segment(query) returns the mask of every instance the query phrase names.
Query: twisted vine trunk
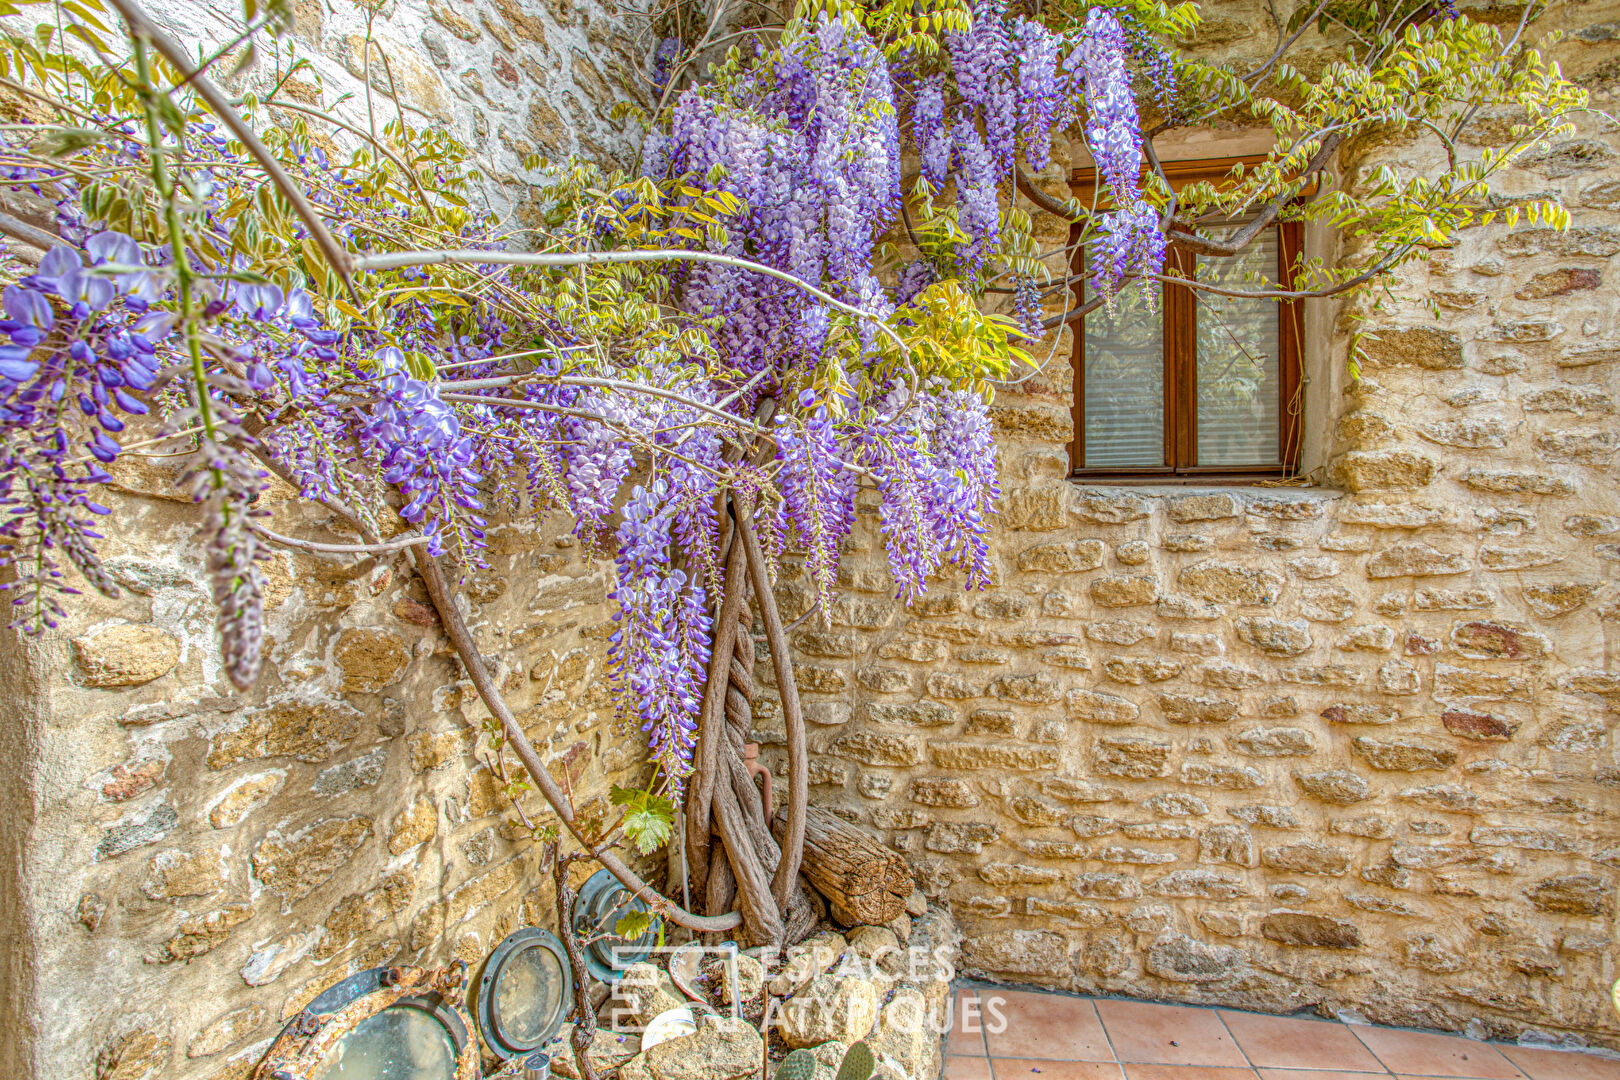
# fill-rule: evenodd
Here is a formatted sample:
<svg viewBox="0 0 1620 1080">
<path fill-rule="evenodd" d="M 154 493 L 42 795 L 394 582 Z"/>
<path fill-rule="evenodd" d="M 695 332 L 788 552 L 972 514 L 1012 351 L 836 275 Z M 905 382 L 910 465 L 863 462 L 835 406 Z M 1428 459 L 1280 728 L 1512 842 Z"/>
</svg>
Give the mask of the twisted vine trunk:
<svg viewBox="0 0 1620 1080">
<path fill-rule="evenodd" d="M 790 653 L 758 540 L 747 515 L 734 505 L 725 564 L 723 594 L 714 629 L 713 647 L 700 717 L 699 743 L 684 821 L 689 877 L 694 893 L 704 896 L 704 909 L 715 913 L 736 906 L 742 915 L 744 935 L 750 942 L 775 944 L 802 939 L 817 921 L 814 906 L 799 879 L 808 788 L 807 746 Z M 744 749 L 752 729 L 755 651 L 748 600 L 750 584 L 765 627 L 788 731 L 787 821 L 798 821 L 798 837 L 789 826 L 780 845 L 766 820 L 759 792 L 747 768 Z"/>
<path fill-rule="evenodd" d="M 501 695 L 463 619 L 437 559 L 415 548 L 410 553 L 439 617 L 476 690 L 502 726 L 510 746 L 540 792 L 581 846 L 654 910 L 696 933 L 723 933 L 742 926 L 742 936 L 756 945 L 801 941 L 818 921 L 814 904 L 800 878 L 808 797 L 807 742 L 788 643 L 758 539 L 745 509 L 728 499 L 732 527 L 724 556 L 725 571 L 699 723 L 699 739 L 685 807 L 685 852 L 692 895 L 703 897 L 704 916 L 685 909 L 657 893 L 609 849 L 581 830 L 569 797 L 557 785 Z M 752 725 L 754 645 L 748 600 L 751 583 L 770 649 L 787 731 L 788 797 L 780 845 L 766 819 L 760 796 L 744 762 L 744 750 Z M 756 414 L 756 424 L 768 419 L 775 403 L 767 400 Z"/>
</svg>

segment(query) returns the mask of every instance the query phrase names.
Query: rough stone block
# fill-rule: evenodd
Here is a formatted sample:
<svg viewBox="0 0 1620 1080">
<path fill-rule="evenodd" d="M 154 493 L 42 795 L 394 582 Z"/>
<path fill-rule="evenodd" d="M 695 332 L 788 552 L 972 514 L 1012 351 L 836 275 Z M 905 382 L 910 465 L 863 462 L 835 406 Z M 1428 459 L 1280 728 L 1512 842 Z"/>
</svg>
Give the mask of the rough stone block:
<svg viewBox="0 0 1620 1080">
<path fill-rule="evenodd" d="M 1065 694 L 1065 708 L 1069 719 L 1094 723 L 1115 725 L 1132 723 L 1141 713 L 1138 706 L 1122 697 L 1100 691 L 1075 688 Z"/>
<path fill-rule="evenodd" d="M 1090 781 L 1060 777 L 1052 777 L 1040 780 L 1039 786 L 1042 793 L 1052 798 L 1071 803 L 1085 804 L 1109 802 L 1121 798 L 1123 793 L 1120 789 L 1095 784 Z"/>
<path fill-rule="evenodd" d="M 988 745 L 958 742 L 933 745 L 931 749 L 933 761 L 939 767 L 950 769 L 1004 769 L 1018 771 L 1035 771 L 1058 768 L 1059 762 L 1058 750 L 1050 746 Z"/>
<path fill-rule="evenodd" d="M 1253 827 L 1277 829 L 1293 829 L 1302 827 L 1302 823 L 1292 807 L 1260 804 L 1228 808 L 1228 813 L 1237 820 Z"/>
<path fill-rule="evenodd" d="M 1231 946 L 1211 945 L 1184 935 L 1174 934 L 1159 938 L 1150 946 L 1144 966 L 1149 973 L 1173 982 L 1200 984 L 1228 981 L 1239 977 L 1247 970 L 1246 955 L 1239 949 Z"/>
<path fill-rule="evenodd" d="M 73 650 L 83 684 L 88 687 L 104 689 L 143 685 L 170 673 L 180 661 L 180 642 L 166 631 L 148 624 L 118 623 L 100 627 L 72 640 Z"/>
<path fill-rule="evenodd" d="M 900 767 L 921 764 L 923 759 L 922 745 L 919 737 L 914 735 L 891 735 L 874 732 L 856 731 L 841 736 L 828 746 L 831 753 L 870 765 Z"/>
<path fill-rule="evenodd" d="M 1168 775 L 1170 745 L 1142 736 L 1120 736 L 1098 739 L 1093 759 L 1093 771 L 1099 775 L 1127 779 L 1147 779 Z"/>
<path fill-rule="evenodd" d="M 1466 572 L 1471 568 L 1468 560 L 1460 554 L 1442 552 L 1422 542 L 1407 542 L 1389 545 L 1372 557 L 1367 564 L 1367 576 L 1372 579 L 1452 575 Z"/>
<path fill-rule="evenodd" d="M 1376 491 L 1393 491 L 1414 490 L 1428 485 L 1434 478 L 1438 467 L 1433 458 L 1406 450 L 1387 450 L 1365 451 L 1356 450 L 1346 453 L 1338 462 L 1336 468 L 1342 478 L 1346 490 L 1354 493 Z"/>
<path fill-rule="evenodd" d="M 996 698 L 1021 704 L 1035 705 L 1056 703 L 1064 698 L 1060 683 L 1052 676 L 1038 673 L 1001 676 L 991 686 L 991 692 Z"/>
<path fill-rule="evenodd" d="M 387 756 L 387 747 L 382 747 L 370 753 L 324 770 L 318 774 L 311 790 L 317 795 L 334 796 L 377 784 L 381 779 Z"/>
<path fill-rule="evenodd" d="M 124 823 L 107 828 L 96 850 L 96 860 L 110 859 L 147 845 L 158 842 L 174 830 L 178 823 L 178 816 L 174 807 L 167 803 L 162 803 L 150 810 L 143 818 L 128 820 Z"/>
<path fill-rule="evenodd" d="M 1278 728 L 1253 728 L 1236 735 L 1229 741 L 1234 749 L 1249 756 L 1266 757 L 1308 756 L 1316 751 L 1316 741 L 1311 732 L 1301 728 L 1282 727 Z"/>
<path fill-rule="evenodd" d="M 1402 718 L 1398 708 L 1388 704 L 1372 702 L 1350 703 L 1333 703 L 1321 711 L 1320 716 L 1332 724 L 1354 724 L 1385 725 L 1397 722 Z"/>
<path fill-rule="evenodd" d="M 1241 825 L 1219 824 L 1208 827 L 1198 834 L 1199 855 L 1198 862 L 1207 864 L 1228 864 L 1252 868 L 1258 864 L 1257 850 L 1249 830 Z"/>
<path fill-rule="evenodd" d="M 1166 509 L 1168 518 L 1178 523 L 1221 520 L 1234 518 L 1243 512 L 1243 504 L 1234 494 L 1224 493 L 1188 496 L 1169 500 Z"/>
<path fill-rule="evenodd" d="M 1265 786 L 1265 776 L 1254 768 L 1246 765 L 1202 761 L 1183 763 L 1179 780 L 1186 785 L 1224 790 L 1251 790 Z"/>
<path fill-rule="evenodd" d="M 317 700 L 286 700 L 246 713 L 236 725 L 221 732 L 211 741 L 206 763 L 213 769 L 223 769 L 242 761 L 285 756 L 312 763 L 324 761 L 359 734 L 363 715 L 346 702 Z"/>
<path fill-rule="evenodd" d="M 1026 548 L 1017 556 L 1019 569 L 1026 572 L 1069 574 L 1096 569 L 1102 565 L 1105 547 L 1102 541 L 1093 539 L 1046 543 Z"/>
<path fill-rule="evenodd" d="M 346 818 L 331 818 L 318 821 L 285 839 L 274 833 L 255 849 L 251 860 L 255 877 L 270 891 L 289 903 L 302 899 L 328 880 L 355 855 L 372 833 L 372 819 L 361 814 Z"/>
<path fill-rule="evenodd" d="M 1068 944 L 1064 936 L 1056 932 L 1032 930 L 1011 930 L 994 932 L 970 938 L 963 945 L 963 965 L 967 970 L 1065 980 L 1069 971 Z"/>
<path fill-rule="evenodd" d="M 1124 524 L 1148 517 L 1151 511 L 1150 504 L 1144 499 L 1133 494 L 1092 491 L 1085 491 L 1079 495 L 1072 510 L 1079 522 L 1094 524 Z"/>
<path fill-rule="evenodd" d="M 1238 715 L 1239 703 L 1230 699 L 1199 697 L 1175 694 L 1159 694 L 1158 704 L 1166 720 L 1172 724 L 1201 725 L 1227 723 Z"/>
<path fill-rule="evenodd" d="M 416 799 L 409 807 L 394 818 L 387 837 L 386 846 L 390 854 L 397 856 L 434 838 L 437 833 L 438 813 L 433 799 L 423 796 Z"/>
<path fill-rule="evenodd" d="M 1545 878 L 1523 893 L 1533 906 L 1544 912 L 1584 916 L 1607 916 L 1612 909 L 1612 882 L 1595 874 L 1582 873 Z"/>
<path fill-rule="evenodd" d="M 1315 772 L 1296 772 L 1292 775 L 1296 783 L 1305 794 L 1320 801 L 1336 805 L 1350 805 L 1368 798 L 1370 789 L 1366 779 L 1357 774 L 1342 770 L 1323 770 Z"/>
<path fill-rule="evenodd" d="M 1086 873 L 1070 879 L 1070 888 L 1077 896 L 1087 899 L 1120 901 L 1137 899 L 1143 895 L 1142 885 L 1135 877 L 1123 874 L 1103 873 Z"/>
<path fill-rule="evenodd" d="M 1575 582 L 1558 583 L 1539 583 L 1525 586 L 1522 591 L 1523 598 L 1534 613 L 1543 618 L 1557 618 L 1585 606 L 1595 595 L 1597 587 L 1593 583 Z"/>
<path fill-rule="evenodd" d="M 1447 746 L 1438 746 L 1409 738 L 1399 738 L 1386 741 L 1359 736 L 1352 742 L 1352 748 L 1357 755 L 1365 759 L 1373 768 L 1386 771 L 1424 771 L 1445 769 L 1457 761 L 1457 751 Z"/>
<path fill-rule="evenodd" d="M 1148 890 L 1155 895 L 1169 898 L 1192 899 L 1229 900 L 1250 896 L 1252 890 L 1243 882 L 1209 870 L 1185 869 L 1171 872 L 1149 883 Z"/>
<path fill-rule="evenodd" d="M 954 823 L 936 822 L 928 830 L 925 841 L 926 849 L 936 853 L 981 854 L 984 844 L 994 842 L 1000 835 L 1000 827 L 986 823 Z"/>
<path fill-rule="evenodd" d="M 1239 639 L 1259 650 L 1273 656 L 1290 657 L 1302 654 L 1311 647 L 1312 641 L 1308 625 L 1302 620 L 1285 621 L 1276 619 L 1255 617 L 1242 617 L 1233 624 Z"/>
<path fill-rule="evenodd" d="M 1473 489 L 1495 494 L 1529 494 L 1565 497 L 1575 495 L 1576 487 L 1573 481 L 1539 472 L 1530 473 L 1501 470 L 1470 469 L 1461 476 L 1461 483 Z"/>
<path fill-rule="evenodd" d="M 1271 570 L 1215 560 L 1207 560 L 1182 569 L 1178 576 L 1178 584 L 1193 596 L 1212 602 L 1251 605 L 1272 605 L 1278 600 L 1285 579 Z"/>
<path fill-rule="evenodd" d="M 1462 338 L 1457 334 L 1426 326 L 1405 328 L 1385 327 L 1370 328 L 1362 342 L 1363 353 L 1374 365 L 1413 366 L 1429 370 L 1454 370 L 1464 367 Z"/>
<path fill-rule="evenodd" d="M 391 631 L 366 628 L 350 628 L 340 633 L 332 656 L 343 674 L 338 687 L 343 692 L 374 693 L 400 681 L 410 660 L 410 651 L 403 637 Z"/>
<path fill-rule="evenodd" d="M 981 865 L 977 871 L 978 877 L 987 884 L 998 887 L 1051 884 L 1062 880 L 1062 872 L 1054 868 L 1040 867 L 1024 864 L 994 862 Z"/>
<path fill-rule="evenodd" d="M 1147 800 L 1145 806 L 1156 814 L 1164 817 L 1179 818 L 1207 815 L 1210 809 L 1206 802 L 1197 796 L 1180 792 L 1163 792 Z"/>
<path fill-rule="evenodd" d="M 1349 921 L 1311 913 L 1284 910 L 1271 912 L 1261 922 L 1261 933 L 1264 938 L 1284 945 L 1306 947 L 1338 949 L 1359 948 L 1363 943 L 1359 929 Z"/>
<path fill-rule="evenodd" d="M 910 780 L 909 797 L 911 801 L 923 806 L 965 808 L 977 806 L 981 799 L 968 781 L 953 777 L 917 777 Z"/>
<path fill-rule="evenodd" d="M 1480 563 L 1484 569 L 1495 572 L 1514 572 L 1556 564 L 1563 561 L 1564 556 L 1560 553 L 1542 547 L 1508 547 L 1496 545 L 1485 545 L 1480 550 Z"/>
<path fill-rule="evenodd" d="M 1350 867 L 1350 854 L 1343 849 L 1315 841 L 1306 840 L 1287 845 L 1264 848 L 1261 855 L 1262 864 L 1272 869 L 1311 875 L 1342 876 L 1348 872 Z"/>
<path fill-rule="evenodd" d="M 1112 575 L 1091 581 L 1089 592 L 1094 602 L 1102 606 L 1114 608 L 1147 605 L 1157 600 L 1159 586 L 1157 576 L 1133 576 Z"/>
<path fill-rule="evenodd" d="M 209 896 L 218 892 L 226 886 L 226 867 L 222 851 L 217 848 L 190 852 L 173 850 L 158 853 L 150 860 L 148 876 L 141 889 L 150 899 L 159 900 Z"/>
<path fill-rule="evenodd" d="M 1183 666 L 1180 662 L 1159 658 L 1116 658 L 1106 661 L 1103 671 L 1110 680 L 1129 685 L 1140 685 L 1146 682 L 1161 682 L 1179 675 Z"/>
<path fill-rule="evenodd" d="M 1147 623 L 1125 620 L 1111 620 L 1088 623 L 1085 628 L 1086 637 L 1095 642 L 1124 646 L 1133 645 L 1154 636 L 1154 629 Z"/>
</svg>

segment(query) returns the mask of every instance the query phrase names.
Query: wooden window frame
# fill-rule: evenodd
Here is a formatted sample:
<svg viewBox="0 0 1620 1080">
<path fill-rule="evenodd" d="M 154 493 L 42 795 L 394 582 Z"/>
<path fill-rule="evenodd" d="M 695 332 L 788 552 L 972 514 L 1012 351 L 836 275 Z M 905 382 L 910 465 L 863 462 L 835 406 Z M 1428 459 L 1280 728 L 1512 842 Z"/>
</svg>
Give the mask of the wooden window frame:
<svg viewBox="0 0 1620 1080">
<path fill-rule="evenodd" d="M 1085 418 L 1085 319 L 1074 324 L 1072 357 L 1074 438 L 1070 445 L 1071 478 L 1077 481 L 1180 484 L 1255 483 L 1298 476 L 1302 441 L 1303 303 L 1297 300 L 1277 301 L 1279 325 L 1279 439 L 1281 462 L 1273 465 L 1237 466 L 1201 466 L 1197 465 L 1196 324 L 1197 303 L 1194 291 L 1184 286 L 1164 284 L 1160 314 L 1164 327 L 1164 465 L 1129 468 L 1086 468 L 1084 462 Z M 1200 180 L 1220 180 L 1238 163 L 1254 164 L 1264 159 L 1255 157 L 1166 162 L 1162 167 L 1173 189 Z M 1278 282 L 1292 281 L 1303 252 L 1303 228 L 1297 221 L 1270 226 L 1280 231 Z M 1071 189 L 1082 204 L 1090 205 L 1097 183 L 1094 170 L 1077 170 L 1071 178 Z M 1196 260 L 1191 253 L 1171 248 L 1167 272 L 1190 277 Z M 1073 297 L 1076 304 L 1084 300 L 1084 252 L 1075 245 Z M 1071 232 L 1071 246 L 1078 240 L 1079 225 Z"/>
</svg>

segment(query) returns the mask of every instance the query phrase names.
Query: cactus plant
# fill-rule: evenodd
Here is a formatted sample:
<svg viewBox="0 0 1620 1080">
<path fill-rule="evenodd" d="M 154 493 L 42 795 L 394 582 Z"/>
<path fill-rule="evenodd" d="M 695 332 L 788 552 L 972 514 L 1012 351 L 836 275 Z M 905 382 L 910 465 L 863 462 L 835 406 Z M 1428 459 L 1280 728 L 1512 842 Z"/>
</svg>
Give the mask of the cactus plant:
<svg viewBox="0 0 1620 1080">
<path fill-rule="evenodd" d="M 874 1053 L 863 1039 L 852 1044 L 843 1059 L 837 1075 L 837 1080 L 870 1080 L 876 1065 Z"/>
<path fill-rule="evenodd" d="M 858 1041 L 850 1046 L 841 1063 L 836 1080 L 870 1080 L 876 1065 L 875 1057 L 869 1046 L 863 1041 Z M 778 1066 L 773 1080 L 814 1080 L 818 1063 L 817 1058 L 809 1050 L 799 1049 L 791 1052 Z"/>
<path fill-rule="evenodd" d="M 818 1060 L 809 1050 L 797 1049 L 788 1054 L 779 1064 L 774 1075 L 775 1080 L 814 1080 Z"/>
</svg>

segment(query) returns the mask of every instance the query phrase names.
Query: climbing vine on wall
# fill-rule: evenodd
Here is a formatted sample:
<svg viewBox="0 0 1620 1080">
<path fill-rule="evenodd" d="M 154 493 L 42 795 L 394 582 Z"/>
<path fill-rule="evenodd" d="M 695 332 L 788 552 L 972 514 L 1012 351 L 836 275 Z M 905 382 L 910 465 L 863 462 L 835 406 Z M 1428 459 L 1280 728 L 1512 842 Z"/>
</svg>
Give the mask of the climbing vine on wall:
<svg viewBox="0 0 1620 1080">
<path fill-rule="evenodd" d="M 0 182 L 49 211 L 50 231 L 8 217 L 0 227 L 42 254 L 6 265 L 0 357 L 0 583 L 22 631 L 50 630 L 81 587 L 116 595 L 96 545 L 117 522 L 96 494 L 126 454 L 187 454 L 226 674 L 239 689 L 254 685 L 263 658 L 261 559 L 278 544 L 345 557 L 408 551 L 492 716 L 498 762 L 510 747 L 528 776 L 507 775 L 510 795 L 537 786 L 578 840 L 640 891 L 648 891 L 608 850 L 622 835 L 646 851 L 664 841 L 685 798 L 688 842 L 705 847 L 711 823 L 737 851 L 739 826 L 716 791 L 729 677 L 747 583 L 761 609 L 789 724 L 788 838 L 754 837 L 758 866 L 731 868 L 754 936 L 780 936 L 803 835 L 806 751 L 770 580 L 789 551 L 802 560 L 820 618 L 828 619 L 859 492 L 873 491 L 896 594 L 909 603 L 954 563 L 972 588 L 991 575 L 985 539 L 999 491 L 989 405 L 996 381 L 1029 375 L 1035 342 L 1128 289 L 1157 290 L 1171 247 L 1230 256 L 1273 220 L 1322 220 L 1367 241 L 1356 266 L 1306 265 L 1247 294 L 1292 299 L 1366 292 L 1460 228 L 1523 214 L 1564 225 L 1556 205 L 1499 206 L 1489 198 L 1494 174 L 1562 126 L 1585 101 L 1530 44 L 1531 4 L 1517 28 L 1489 26 L 1428 2 L 1322 3 L 1279 25 L 1277 54 L 1249 72 L 1186 59 L 1170 46 L 1198 29 L 1193 4 L 918 0 L 810 2 L 734 27 L 724 5 L 656 10 L 641 168 L 620 174 L 580 160 L 548 164 L 539 194 L 546 228 L 517 237 L 476 198 L 478 176 L 463 146 L 398 118 L 361 127 L 283 95 L 307 64 L 276 43 L 292 20 L 287 3 L 245 9 L 242 36 L 214 53 L 191 52 L 166 36 L 132 0 L 4 0 L 0 80 L 19 119 L 0 132 Z M 644 791 L 621 793 L 614 825 L 579 822 L 505 706 L 454 604 L 458 574 L 481 565 L 490 515 L 519 518 L 564 509 L 581 541 L 614 565 L 611 664 L 620 712 L 647 733 L 653 774 Z M 1170 190 L 1152 141 L 1175 128 L 1235 119 L 1270 125 L 1277 150 L 1224 182 Z M 1449 164 L 1444 174 L 1335 178 L 1341 146 L 1366 134 L 1409 130 L 1440 141 Z M 355 536 L 327 545 L 272 532 L 258 503 L 274 478 L 334 512 Z M 1069 250 L 1041 252 L 1013 193 L 1074 222 L 1096 299 L 1047 315 L 1070 291 Z M 1033 181 L 1066 131 L 1088 148 L 1101 181 L 1092 206 L 1052 197 Z M 1309 29 L 1346 40 L 1345 56 L 1311 79 L 1288 65 L 1288 49 Z M 664 908 L 704 930 L 736 924 L 722 888 L 707 919 Z M 266 77 L 235 99 L 216 80 L 257 63 Z M 1485 144 L 1462 137 L 1481 116 L 1508 119 Z M 1215 240 L 1206 223 L 1245 214 L 1250 226 Z M 1014 318 L 987 312 L 999 293 L 1011 295 Z"/>
</svg>

